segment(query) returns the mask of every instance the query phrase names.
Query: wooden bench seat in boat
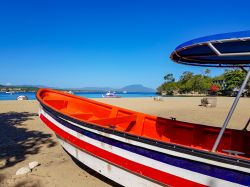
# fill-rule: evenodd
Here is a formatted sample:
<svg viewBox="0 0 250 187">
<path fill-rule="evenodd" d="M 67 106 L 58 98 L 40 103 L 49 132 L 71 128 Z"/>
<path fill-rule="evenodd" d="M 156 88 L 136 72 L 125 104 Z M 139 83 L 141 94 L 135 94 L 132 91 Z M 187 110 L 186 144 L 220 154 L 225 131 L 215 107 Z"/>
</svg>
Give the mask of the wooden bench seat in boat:
<svg viewBox="0 0 250 187">
<path fill-rule="evenodd" d="M 127 127 L 131 124 L 135 124 L 137 116 L 138 115 L 130 115 L 128 116 L 115 117 L 109 118 L 100 119 L 94 120 L 89 121 L 92 123 L 93 123 L 103 126 L 107 126 L 111 128 L 116 128 L 114 129 L 126 131 Z"/>
<path fill-rule="evenodd" d="M 78 119 L 85 120 L 89 120 L 93 115 L 93 113 L 84 113 L 78 112 L 80 113 L 74 113 L 69 115 Z"/>
<path fill-rule="evenodd" d="M 64 100 L 49 99 L 45 99 L 44 102 L 54 107 L 59 110 L 60 110 L 67 107 L 68 103 L 68 101 Z"/>
</svg>

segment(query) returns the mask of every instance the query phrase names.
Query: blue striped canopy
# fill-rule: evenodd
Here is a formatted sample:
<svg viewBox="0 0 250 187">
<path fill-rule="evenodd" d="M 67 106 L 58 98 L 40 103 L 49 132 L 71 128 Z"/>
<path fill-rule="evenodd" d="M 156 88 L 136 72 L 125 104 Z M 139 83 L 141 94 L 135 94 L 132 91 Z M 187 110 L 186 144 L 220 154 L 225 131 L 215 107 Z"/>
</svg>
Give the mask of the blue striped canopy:
<svg viewBox="0 0 250 187">
<path fill-rule="evenodd" d="M 250 31 L 243 31 L 239 32 L 236 32 L 220 34 L 208 36 L 192 40 L 184 43 L 178 46 L 172 53 L 170 57 L 175 62 L 184 64 L 200 66 L 206 66 L 237 67 L 237 66 L 244 67 L 250 67 Z"/>
</svg>

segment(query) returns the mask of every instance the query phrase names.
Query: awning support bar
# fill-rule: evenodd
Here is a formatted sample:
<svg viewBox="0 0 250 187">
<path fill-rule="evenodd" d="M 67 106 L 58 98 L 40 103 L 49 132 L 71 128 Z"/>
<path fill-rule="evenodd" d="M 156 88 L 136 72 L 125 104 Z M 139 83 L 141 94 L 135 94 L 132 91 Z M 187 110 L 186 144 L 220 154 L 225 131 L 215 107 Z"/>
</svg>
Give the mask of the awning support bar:
<svg viewBox="0 0 250 187">
<path fill-rule="evenodd" d="M 226 128 L 229 122 L 236 107 L 241 96 L 241 95 L 245 88 L 250 77 L 250 69 L 249 69 L 244 81 L 235 99 L 227 116 L 219 134 L 213 146 L 212 151 L 212 152 L 216 152 L 218 146 L 220 142 Z"/>
</svg>

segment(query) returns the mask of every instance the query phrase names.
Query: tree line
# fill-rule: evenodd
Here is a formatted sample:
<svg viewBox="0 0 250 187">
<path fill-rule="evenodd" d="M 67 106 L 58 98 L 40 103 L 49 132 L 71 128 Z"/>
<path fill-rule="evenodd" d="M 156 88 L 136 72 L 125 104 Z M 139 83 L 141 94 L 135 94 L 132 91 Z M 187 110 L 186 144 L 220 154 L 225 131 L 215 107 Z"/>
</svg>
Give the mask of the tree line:
<svg viewBox="0 0 250 187">
<path fill-rule="evenodd" d="M 225 70 L 225 72 L 218 76 L 214 77 L 210 77 L 211 71 L 210 69 L 206 69 L 203 74 L 194 74 L 193 72 L 187 71 L 183 72 L 179 79 L 177 80 L 172 73 L 166 74 L 164 77 L 164 81 L 157 89 L 157 93 L 164 93 L 168 95 L 183 94 L 197 93 L 202 94 L 206 94 L 227 95 L 231 95 L 238 90 L 243 82 L 246 75 L 246 72 L 242 70 Z M 244 93 L 249 95 L 250 87 L 249 81 L 247 87 Z"/>
<path fill-rule="evenodd" d="M 34 92 L 38 91 L 39 88 L 37 87 L 28 87 L 12 86 L 8 86 L 0 85 L 0 91 L 2 92 L 11 91 L 15 91 L 19 92 L 17 91 L 24 92 Z"/>
</svg>

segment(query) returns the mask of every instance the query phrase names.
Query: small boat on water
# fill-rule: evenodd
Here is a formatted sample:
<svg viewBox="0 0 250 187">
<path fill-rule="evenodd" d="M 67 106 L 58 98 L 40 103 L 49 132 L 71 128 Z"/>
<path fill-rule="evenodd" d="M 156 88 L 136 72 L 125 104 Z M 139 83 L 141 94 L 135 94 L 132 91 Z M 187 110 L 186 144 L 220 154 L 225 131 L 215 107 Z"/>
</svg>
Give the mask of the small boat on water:
<svg viewBox="0 0 250 187">
<path fill-rule="evenodd" d="M 24 95 L 21 95 L 17 97 L 17 100 L 28 100 L 28 97 Z"/>
<path fill-rule="evenodd" d="M 10 94 L 11 95 L 15 93 L 15 91 L 6 91 L 6 94 Z"/>
<path fill-rule="evenodd" d="M 49 128 L 55 132 L 60 143 L 65 150 L 79 161 L 106 177 L 124 186 L 167 186 L 188 187 L 220 186 L 225 187 L 250 186 L 250 133 L 245 126 L 244 130 L 225 129 L 250 76 L 250 70 L 235 100 L 222 128 L 179 121 L 175 119 L 167 119 L 121 108 L 70 94 L 48 89 L 40 89 L 36 95 L 41 107 L 39 113 L 40 118 Z M 171 58 L 178 63 L 198 65 L 210 64 L 212 66 L 216 65 L 228 67 L 234 67 L 238 65 L 242 68 L 250 66 L 250 31 L 247 37 L 243 37 L 245 33 L 240 33 L 205 38 L 182 45 L 172 53 Z M 240 48 L 234 46 L 241 46 L 242 42 L 246 45 Z M 241 61 L 237 65 L 236 60 Z"/>
<path fill-rule="evenodd" d="M 109 91 L 105 94 L 101 96 L 104 98 L 119 98 L 122 96 L 117 95 L 115 92 Z"/>
</svg>

